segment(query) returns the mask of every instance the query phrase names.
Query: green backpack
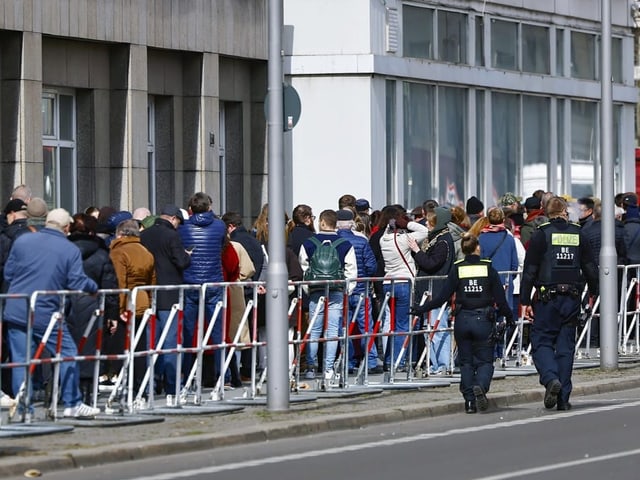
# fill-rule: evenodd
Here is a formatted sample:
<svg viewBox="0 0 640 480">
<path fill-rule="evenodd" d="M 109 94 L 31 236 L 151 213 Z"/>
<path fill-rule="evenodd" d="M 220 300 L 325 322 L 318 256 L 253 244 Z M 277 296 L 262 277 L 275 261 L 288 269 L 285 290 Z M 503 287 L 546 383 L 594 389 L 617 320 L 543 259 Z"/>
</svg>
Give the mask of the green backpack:
<svg viewBox="0 0 640 480">
<path fill-rule="evenodd" d="M 341 244 L 348 240 L 341 238 L 334 241 L 328 240 L 321 242 L 315 237 L 310 237 L 311 242 L 317 247 L 309 260 L 309 267 L 305 273 L 304 280 L 311 281 L 344 280 L 344 270 L 337 248 Z M 321 285 L 310 286 L 310 290 L 316 290 L 325 289 Z M 329 288 L 332 290 L 340 290 L 343 288 L 339 285 L 334 285 Z"/>
</svg>

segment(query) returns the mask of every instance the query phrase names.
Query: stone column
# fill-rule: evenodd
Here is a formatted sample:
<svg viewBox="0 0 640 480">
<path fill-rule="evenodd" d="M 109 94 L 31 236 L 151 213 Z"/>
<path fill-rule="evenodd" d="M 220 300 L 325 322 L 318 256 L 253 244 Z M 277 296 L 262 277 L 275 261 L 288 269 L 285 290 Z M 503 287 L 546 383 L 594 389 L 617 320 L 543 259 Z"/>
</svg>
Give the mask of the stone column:
<svg viewBox="0 0 640 480">
<path fill-rule="evenodd" d="M 1 78 L 1 100 L 2 130 L 0 134 L 0 140 L 2 151 L 2 165 L 3 173 L 1 186 L 3 198 L 7 198 L 15 185 L 26 184 L 31 187 L 35 195 L 41 196 L 43 191 L 42 146 L 41 102 L 42 88 L 42 38 L 40 34 L 27 32 L 3 32 L 1 44 L 2 65 Z"/>
<path fill-rule="evenodd" d="M 217 54 L 204 53 L 197 61 L 193 61 L 187 64 L 185 70 L 184 95 L 183 149 L 184 193 L 187 198 L 193 193 L 200 191 L 208 193 L 214 201 L 213 210 L 218 212 L 219 208 L 220 176 L 220 170 L 218 152 L 219 105 L 218 101 L 219 91 L 219 67 Z M 212 132 L 216 141 L 212 147 L 210 143 Z M 180 170 L 180 165 L 176 161 L 176 169 Z"/>
<path fill-rule="evenodd" d="M 110 114 L 111 132 L 111 197 L 115 208 L 131 210 L 148 204 L 147 123 L 147 47 L 136 45 L 114 48 L 111 57 L 111 110 Z"/>
</svg>

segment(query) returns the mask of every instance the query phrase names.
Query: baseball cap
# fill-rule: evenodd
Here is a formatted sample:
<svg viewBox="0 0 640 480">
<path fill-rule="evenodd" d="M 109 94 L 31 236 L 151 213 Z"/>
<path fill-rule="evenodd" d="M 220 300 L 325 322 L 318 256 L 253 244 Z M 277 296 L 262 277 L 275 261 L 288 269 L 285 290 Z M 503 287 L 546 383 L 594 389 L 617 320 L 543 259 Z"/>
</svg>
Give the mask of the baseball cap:
<svg viewBox="0 0 640 480">
<path fill-rule="evenodd" d="M 361 199 L 357 199 L 355 203 L 355 207 L 357 212 L 365 212 L 370 209 L 370 205 L 368 200 L 363 198 L 359 198 Z"/>
<path fill-rule="evenodd" d="M 4 210 L 4 213 L 7 214 L 22 211 L 26 211 L 27 209 L 27 205 L 23 200 L 19 199 L 13 199 L 9 201 Z"/>
<path fill-rule="evenodd" d="M 515 194 L 511 192 L 507 192 L 501 197 L 499 202 L 501 207 L 502 206 L 509 206 L 520 201 L 521 201 L 521 197 L 516 196 Z"/>
<path fill-rule="evenodd" d="M 73 219 L 67 210 L 61 208 L 57 208 L 50 211 L 47 215 L 46 220 L 46 224 L 52 224 L 57 227 L 62 228 L 72 223 L 73 223 Z"/>
<path fill-rule="evenodd" d="M 354 215 L 352 211 L 348 209 L 341 209 L 336 212 L 337 216 L 337 221 L 349 221 L 354 220 Z"/>
<path fill-rule="evenodd" d="M 181 209 L 175 205 L 171 204 L 166 204 L 163 208 L 161 212 L 162 215 L 173 216 L 177 217 L 181 223 L 184 221 L 184 216 Z"/>
<path fill-rule="evenodd" d="M 637 199 L 633 194 L 629 194 L 624 196 L 622 201 L 623 205 L 627 206 L 630 205 L 636 206 L 637 204 Z"/>
</svg>

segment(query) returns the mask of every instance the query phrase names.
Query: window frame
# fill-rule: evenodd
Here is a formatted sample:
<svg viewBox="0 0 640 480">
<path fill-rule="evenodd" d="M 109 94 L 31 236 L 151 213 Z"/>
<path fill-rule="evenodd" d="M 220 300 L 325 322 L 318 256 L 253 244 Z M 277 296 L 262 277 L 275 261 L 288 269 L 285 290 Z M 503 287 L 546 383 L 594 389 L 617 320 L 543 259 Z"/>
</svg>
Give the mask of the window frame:
<svg viewBox="0 0 640 480">
<path fill-rule="evenodd" d="M 48 87 L 43 87 L 41 97 L 41 109 L 43 116 L 43 122 L 41 136 L 42 140 L 43 164 L 43 184 L 44 198 L 50 208 L 64 207 L 71 212 L 77 211 L 77 175 L 78 171 L 77 158 L 77 101 L 75 91 L 71 89 Z M 61 113 L 60 100 L 61 96 L 71 97 L 71 120 L 70 131 L 73 139 L 61 139 Z M 44 133 L 44 99 L 52 99 L 53 113 L 53 134 L 49 135 Z M 53 150 L 53 170 L 52 187 L 47 182 L 47 174 L 44 170 L 45 156 L 44 151 L 49 148 Z M 61 149 L 67 149 L 71 151 L 70 179 L 64 178 L 61 174 L 62 166 Z M 62 197 L 61 191 L 69 192 L 66 205 Z M 51 187 L 53 191 L 47 192 Z"/>
</svg>

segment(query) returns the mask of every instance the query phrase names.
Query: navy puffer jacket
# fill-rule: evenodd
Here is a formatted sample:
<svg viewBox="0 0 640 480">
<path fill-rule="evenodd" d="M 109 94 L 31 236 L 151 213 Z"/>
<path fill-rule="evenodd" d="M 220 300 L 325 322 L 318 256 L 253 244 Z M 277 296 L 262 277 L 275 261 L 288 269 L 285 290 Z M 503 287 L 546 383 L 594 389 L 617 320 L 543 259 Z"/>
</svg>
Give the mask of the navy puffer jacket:
<svg viewBox="0 0 640 480">
<path fill-rule="evenodd" d="M 225 223 L 214 215 L 212 211 L 194 214 L 182 225 L 178 229 L 183 244 L 186 249 L 195 247 L 192 253 L 190 266 L 184 272 L 184 282 L 190 284 L 198 284 L 223 281 L 223 275 L 221 257 L 227 231 Z"/>
</svg>

